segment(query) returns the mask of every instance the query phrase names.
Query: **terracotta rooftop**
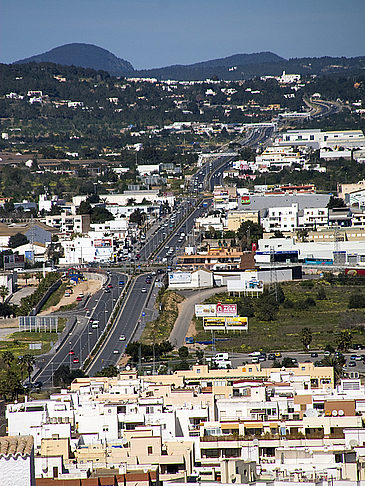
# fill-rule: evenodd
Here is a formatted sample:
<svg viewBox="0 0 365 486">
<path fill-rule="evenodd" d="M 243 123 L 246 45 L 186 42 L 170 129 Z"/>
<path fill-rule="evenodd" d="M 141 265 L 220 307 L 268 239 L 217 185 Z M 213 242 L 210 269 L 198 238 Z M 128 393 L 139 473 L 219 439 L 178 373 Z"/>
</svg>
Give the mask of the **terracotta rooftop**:
<svg viewBox="0 0 365 486">
<path fill-rule="evenodd" d="M 5 456 L 15 456 L 19 455 L 24 456 L 29 456 L 32 450 L 34 441 L 33 436 L 10 436 L 0 437 L 0 457 Z"/>
</svg>

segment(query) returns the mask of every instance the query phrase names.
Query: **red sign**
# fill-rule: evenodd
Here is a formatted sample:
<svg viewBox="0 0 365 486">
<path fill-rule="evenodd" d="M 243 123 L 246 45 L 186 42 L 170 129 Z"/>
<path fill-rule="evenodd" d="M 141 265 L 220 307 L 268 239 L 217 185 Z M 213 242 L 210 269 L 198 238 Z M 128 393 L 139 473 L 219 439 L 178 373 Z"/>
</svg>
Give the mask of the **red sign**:
<svg viewBox="0 0 365 486">
<path fill-rule="evenodd" d="M 257 243 L 253 242 L 255 243 L 252 243 L 252 251 L 255 252 L 257 251 Z"/>
<path fill-rule="evenodd" d="M 217 317 L 221 317 L 230 316 L 234 317 L 237 316 L 237 304 L 227 304 L 217 303 L 216 308 L 216 313 Z"/>
<path fill-rule="evenodd" d="M 96 248 L 107 247 L 111 247 L 112 245 L 112 239 L 108 238 L 104 239 L 98 239 L 94 240 L 94 247 Z"/>
</svg>

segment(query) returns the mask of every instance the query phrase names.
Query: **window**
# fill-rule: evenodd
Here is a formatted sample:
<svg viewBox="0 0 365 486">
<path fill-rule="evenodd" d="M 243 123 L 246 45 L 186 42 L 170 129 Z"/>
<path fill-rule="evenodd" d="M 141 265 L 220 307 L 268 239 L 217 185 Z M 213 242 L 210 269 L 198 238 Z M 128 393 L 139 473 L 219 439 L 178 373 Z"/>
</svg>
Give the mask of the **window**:
<svg viewBox="0 0 365 486">
<path fill-rule="evenodd" d="M 148 455 L 151 455 L 153 453 L 153 449 L 152 446 L 148 446 L 147 451 Z"/>
</svg>

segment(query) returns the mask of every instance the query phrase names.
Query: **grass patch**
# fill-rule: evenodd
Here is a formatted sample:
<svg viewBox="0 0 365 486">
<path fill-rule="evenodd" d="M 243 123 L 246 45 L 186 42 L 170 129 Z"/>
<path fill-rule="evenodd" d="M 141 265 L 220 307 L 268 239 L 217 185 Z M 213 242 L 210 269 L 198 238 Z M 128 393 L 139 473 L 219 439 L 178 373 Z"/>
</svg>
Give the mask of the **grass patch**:
<svg viewBox="0 0 365 486">
<path fill-rule="evenodd" d="M 353 333 L 353 342 L 365 344 L 365 309 L 349 310 L 348 303 L 351 294 L 358 292 L 358 288 L 346 285 L 336 286 L 325 285 L 326 300 L 318 300 L 317 294 L 323 282 L 317 280 L 314 286 L 306 286 L 299 282 L 290 282 L 281 284 L 286 300 L 291 300 L 295 306 L 290 308 L 280 305 L 276 320 L 272 321 L 263 321 L 253 317 L 249 318 L 249 329 L 247 333 L 215 333 L 215 338 L 230 337 L 229 341 L 217 342 L 217 349 L 224 350 L 247 352 L 258 350 L 266 351 L 299 350 L 303 349 L 301 341 L 301 331 L 304 326 L 312 330 L 312 338 L 311 349 L 322 349 L 328 344 L 336 347 L 336 334 L 344 329 L 351 329 Z M 237 302 L 241 299 L 224 294 L 217 294 L 210 298 L 209 302 Z M 211 332 L 204 332 L 201 319 L 196 319 L 197 339 L 204 340 L 211 339 Z M 298 309 L 297 305 L 308 297 L 315 299 L 316 305 L 307 309 Z"/>
<path fill-rule="evenodd" d="M 60 312 L 62 312 L 74 309 L 77 307 L 78 303 L 79 302 L 75 302 L 65 305 L 61 306 L 58 310 Z"/>
<path fill-rule="evenodd" d="M 53 344 L 58 340 L 59 334 L 65 327 L 67 320 L 66 318 L 59 318 L 58 323 L 58 333 L 54 332 L 49 333 L 43 332 L 34 332 L 16 331 L 9 336 L 9 340 L 5 341 L 0 341 L 0 352 L 7 351 L 11 351 L 16 356 L 20 356 L 27 354 L 40 355 L 49 352 Z M 29 350 L 29 343 L 41 343 L 43 347 L 39 350 Z"/>
<path fill-rule="evenodd" d="M 55 306 L 59 303 L 65 292 L 67 286 L 66 283 L 62 283 L 60 287 L 52 293 L 44 304 L 41 309 L 41 311 L 45 311 L 50 308 L 50 307 Z"/>
<path fill-rule="evenodd" d="M 182 302 L 185 298 L 175 292 L 169 291 L 165 291 L 158 301 L 158 305 L 161 305 L 162 309 L 158 318 L 151 322 L 147 323 L 142 334 L 140 341 L 145 344 L 160 343 L 168 339 L 178 316 L 178 304 Z"/>
<path fill-rule="evenodd" d="M 0 341 L 0 352 L 6 351 L 10 351 L 16 356 L 21 356 L 25 354 L 29 354 L 38 355 L 46 353 L 50 350 L 52 345 L 56 342 L 58 338 L 58 334 L 54 332 L 50 333 L 40 332 L 27 332 L 21 331 L 11 334 L 9 341 Z M 29 343 L 41 343 L 43 347 L 39 350 L 33 350 L 29 349 Z"/>
</svg>

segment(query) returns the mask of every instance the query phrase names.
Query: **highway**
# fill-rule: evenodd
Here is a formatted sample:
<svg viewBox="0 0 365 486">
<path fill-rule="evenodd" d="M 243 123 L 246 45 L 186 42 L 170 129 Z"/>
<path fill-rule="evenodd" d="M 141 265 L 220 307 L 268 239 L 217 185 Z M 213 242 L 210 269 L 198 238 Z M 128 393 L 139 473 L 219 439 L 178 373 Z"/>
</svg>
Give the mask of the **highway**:
<svg viewBox="0 0 365 486">
<path fill-rule="evenodd" d="M 149 295 L 153 290 L 154 280 L 149 284 L 146 283 L 146 275 L 141 275 L 134 279 L 128 292 L 123 305 L 120 311 L 116 322 L 100 349 L 92 364 L 85 370 L 90 376 L 94 376 L 101 369 L 106 366 L 117 364 L 126 347 L 127 343 L 132 340 L 135 331 L 142 318 L 142 312 L 144 311 Z M 120 340 L 120 336 L 123 336 L 124 340 Z M 146 292 L 142 291 L 144 288 Z"/>
<path fill-rule="evenodd" d="M 33 379 L 37 379 L 45 385 L 52 386 L 52 377 L 54 372 L 58 369 L 60 365 L 67 365 L 72 369 L 81 368 L 84 362 L 96 343 L 105 328 L 114 306 L 121 293 L 128 279 L 126 274 L 111 272 L 105 285 L 102 289 L 90 297 L 85 309 L 82 311 L 75 311 L 77 322 L 57 351 L 50 359 L 46 356 L 41 356 L 36 360 L 35 368 L 39 368 L 40 371 L 36 373 Z M 105 290 L 107 285 L 113 286 L 106 293 Z M 118 284 L 123 281 L 123 285 Z"/>
<path fill-rule="evenodd" d="M 125 351 L 126 344 L 133 340 L 137 329 L 143 319 L 150 294 L 157 292 L 154 286 L 154 277 L 146 279 L 146 274 L 133 277 L 113 326 L 90 364 L 85 368 L 84 361 L 93 349 L 103 332 L 117 300 L 125 285 L 118 285 L 121 280 L 126 284 L 128 277 L 124 273 L 110 272 L 110 293 L 103 290 L 91 297 L 87 305 L 89 312 L 80 313 L 77 318 L 77 323 L 53 357 L 47 362 L 47 357 L 40 357 L 37 365 L 41 370 L 36 375 L 36 379 L 47 385 L 51 385 L 53 372 L 62 364 L 68 365 L 70 369 L 83 368 L 92 377 L 105 366 L 117 364 Z M 217 157 L 199 169 L 192 178 L 188 187 L 190 195 L 177 203 L 171 214 L 158 219 L 156 228 L 136 249 L 137 264 L 160 263 L 168 268 L 173 266 L 178 251 L 189 243 L 189 235 L 194 227 L 195 219 L 206 213 L 212 202 L 211 198 L 204 197 L 202 188 L 208 185 L 210 189 L 222 181 L 222 172 L 235 157 L 217 153 Z M 270 135 L 272 128 L 265 127 L 250 132 L 246 138 L 241 141 L 242 146 L 256 146 Z"/>
</svg>

